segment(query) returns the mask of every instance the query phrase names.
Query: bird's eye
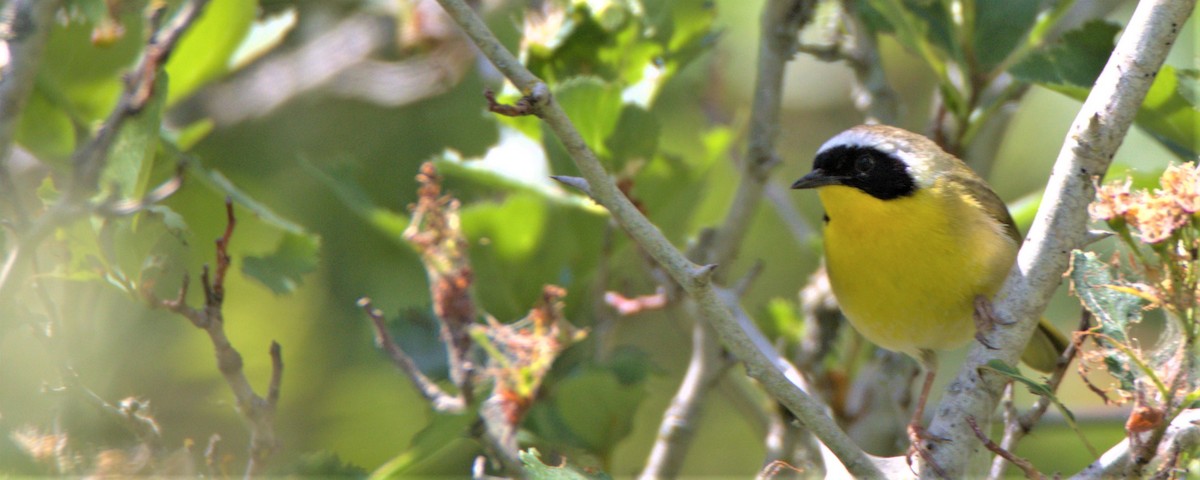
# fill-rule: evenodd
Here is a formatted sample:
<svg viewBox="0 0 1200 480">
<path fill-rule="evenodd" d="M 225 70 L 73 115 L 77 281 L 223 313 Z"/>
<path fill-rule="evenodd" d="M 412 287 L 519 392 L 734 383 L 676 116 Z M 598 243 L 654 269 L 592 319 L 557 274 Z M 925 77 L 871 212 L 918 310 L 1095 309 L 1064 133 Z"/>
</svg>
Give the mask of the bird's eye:
<svg viewBox="0 0 1200 480">
<path fill-rule="evenodd" d="M 862 173 L 866 173 L 871 170 L 874 166 L 875 162 L 871 156 L 867 155 L 863 155 L 858 157 L 855 161 L 854 167 L 857 172 Z"/>
</svg>

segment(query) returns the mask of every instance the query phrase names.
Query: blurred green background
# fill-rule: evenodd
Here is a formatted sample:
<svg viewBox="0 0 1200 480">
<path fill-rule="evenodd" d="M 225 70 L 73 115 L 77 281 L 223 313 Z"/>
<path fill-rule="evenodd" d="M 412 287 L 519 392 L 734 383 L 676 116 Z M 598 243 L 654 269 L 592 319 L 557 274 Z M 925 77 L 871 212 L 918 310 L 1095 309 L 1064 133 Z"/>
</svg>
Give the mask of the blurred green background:
<svg viewBox="0 0 1200 480">
<path fill-rule="evenodd" d="M 271 462 L 283 473 L 317 452 L 334 452 L 341 460 L 370 471 L 404 451 L 435 414 L 374 345 L 369 323 L 355 302 L 367 295 L 387 314 L 401 343 L 434 375 L 445 369 L 423 267 L 386 212 L 368 220 L 365 204 L 403 215 L 415 196 L 418 165 L 432 159 L 488 157 L 493 169 L 520 177 L 520 189 L 470 173 L 447 173 L 446 190 L 461 200 L 480 307 L 502 322 L 522 318 L 549 282 L 567 287 L 567 317 L 577 326 L 593 326 L 598 316 L 616 316 L 597 301 L 604 289 L 634 295 L 654 293 L 648 265 L 618 230 L 607 234 L 607 217 L 573 195 L 549 188 L 540 145 L 514 132 L 539 128 L 525 119 L 500 121 L 486 111 L 481 91 L 500 86 L 496 72 L 461 45 L 432 2 L 264 0 L 255 3 L 215 0 L 209 8 L 226 29 L 250 28 L 250 22 L 292 17 L 292 24 L 250 64 L 204 70 L 192 81 L 187 66 L 172 74 L 167 124 L 177 128 L 212 116 L 211 130 L 188 151 L 209 172 L 219 172 L 241 191 L 319 240 L 316 264 L 297 267 L 295 290 L 281 294 L 242 272 L 246 256 L 269 256 L 289 233 L 242 204 L 225 307 L 229 337 L 245 358 L 247 376 L 262 393 L 270 372 L 268 344 L 280 342 L 286 366 L 276 424 L 282 447 Z M 696 57 L 664 84 L 649 110 L 658 122 L 660 159 L 640 172 L 632 192 L 669 237 L 683 248 L 701 228 L 720 223 L 733 196 L 754 80 L 761 1 L 691 2 L 710 14 L 711 29 Z M 213 432 L 222 435 L 222 451 L 241 456 L 247 438 L 203 333 L 178 316 L 152 309 L 99 279 L 47 278 L 62 310 L 70 362 L 87 386 L 112 402 L 132 395 L 148 401 L 170 449 L 191 438 L 201 447 Z M 47 391 L 58 383 L 55 356 L 21 324 L 5 323 L 0 351 L 0 474 L 49 474 L 19 451 L 8 433 L 27 426 L 66 431 L 82 454 L 131 445 L 134 440 L 118 423 L 71 397 Z M 654 312 L 615 320 L 611 345 L 649 374 L 633 387 L 645 396 L 623 413 L 633 429 L 614 440 L 606 470 L 618 478 L 636 474 L 646 460 L 662 415 L 687 365 L 691 331 L 686 319 Z M 44 92 L 62 92 L 81 123 L 94 126 L 120 89 L 118 73 L 130 65 L 142 41 L 141 2 L 117 2 L 124 35 L 109 47 L 88 40 L 100 17 L 78 14 L 55 25 L 39 85 L 48 111 L 63 105 Z M 849 97 L 853 74 L 845 65 L 799 55 L 788 67 L 778 151 L 783 161 L 770 181 L 781 188 L 808 171 L 815 147 L 832 135 L 863 120 Z M 820 206 L 812 193 L 785 192 L 813 233 L 799 239 L 785 227 L 776 206 L 762 201 L 729 278 L 737 278 L 758 261 L 765 266 L 743 301 L 748 311 L 759 314 L 770 299 L 792 300 L 818 262 Z M 1000 196 L 1013 203 L 1038 193 L 1080 103 L 1035 85 L 1016 107 L 989 178 Z M 764 452 L 760 435 L 725 395 L 712 396 L 684 470 L 691 475 L 748 477 L 760 468 Z M 187 232 L 166 240 L 186 261 L 161 273 L 160 295 L 168 296 L 185 270 L 194 277 L 213 254 L 212 240 L 224 230 L 223 192 L 209 181 L 189 179 L 165 204 L 187 221 Z M 337 54 L 353 55 L 353 44 L 336 44 L 322 36 L 363 18 L 382 40 L 365 58 L 390 65 L 443 60 L 449 73 L 430 79 L 414 73 L 389 80 L 371 69 L 302 86 L 315 69 L 335 67 Z M 936 80 L 920 60 L 886 35 L 880 45 L 886 71 L 902 105 L 901 127 L 925 131 Z M 1090 460 L 1073 435 L 1052 417 L 1021 448 L 1044 471 L 1075 471 Z M 1105 406 L 1072 375 L 1060 395 L 1087 424 L 1086 435 L 1103 450 L 1121 437 L 1122 408 Z M 72 148 L 69 120 L 48 115 L 23 125 L 22 145 L 59 170 Z M 1112 171 L 1151 179 L 1176 157 L 1143 131 L 1134 128 L 1118 154 Z M 412 475 L 466 476 L 475 450 L 462 442 L 414 465 Z M 521 2 L 483 2 L 489 24 L 515 49 L 523 22 Z M 1195 28 L 1189 23 L 1166 63 L 1192 69 L 1197 61 Z M 1076 323 L 1079 303 L 1060 292 L 1047 316 L 1065 330 Z M 223 47 L 211 42 L 191 56 L 182 49 L 172 61 L 186 65 Z M 574 174 L 554 144 L 548 162 L 553 173 Z M 566 354 L 576 365 L 598 348 L 589 340 Z M 1123 25 L 1136 2 L 1123 2 L 1107 16 Z M 292 89 L 278 105 L 259 106 L 256 99 Z M 594 284 L 598 262 L 609 264 L 606 285 Z M 160 151 L 156 180 L 167 176 L 171 164 Z M 318 57 L 305 59 L 297 53 L 330 42 Z M 649 15 L 675 8 L 647 0 Z M 221 110 L 237 104 L 237 92 L 245 95 L 239 114 Z M 293 68 L 271 77 L 267 64 Z M 92 8 L 82 0 L 68 8 Z"/>
</svg>

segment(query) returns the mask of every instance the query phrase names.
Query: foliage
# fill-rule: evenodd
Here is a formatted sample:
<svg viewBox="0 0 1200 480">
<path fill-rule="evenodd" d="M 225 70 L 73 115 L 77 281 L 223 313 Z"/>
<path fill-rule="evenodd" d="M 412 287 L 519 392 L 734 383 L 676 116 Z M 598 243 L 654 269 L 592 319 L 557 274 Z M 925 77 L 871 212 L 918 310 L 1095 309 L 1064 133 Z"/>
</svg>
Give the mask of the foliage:
<svg viewBox="0 0 1200 480">
<path fill-rule="evenodd" d="M 499 103 L 514 104 L 524 95 L 489 73 L 437 76 L 475 66 L 474 52 L 433 1 L 385 2 L 64 0 L 49 29 L 45 52 L 13 130 L 15 153 L 0 143 L 0 221 L 4 263 L 0 271 L 0 414 L 0 474 L 240 476 L 253 448 L 227 386 L 229 361 L 216 368 L 205 336 L 171 313 L 217 309 L 224 330 L 204 328 L 216 348 L 230 347 L 253 385 L 268 385 L 275 338 L 286 348 L 287 371 L 272 420 L 281 446 L 270 459 L 268 475 L 388 477 L 466 475 L 476 456 L 488 456 L 487 473 L 522 467 L 533 478 L 606 478 L 640 469 L 660 415 L 646 406 L 666 404 L 689 342 L 673 319 L 687 319 L 673 286 L 590 198 L 549 179 L 579 174 L 564 148 L 538 118 L 491 115 L 481 91 L 495 89 Z M 530 8 L 480 1 L 493 29 L 548 86 L 624 193 L 674 244 L 684 247 L 727 214 L 747 141 L 746 101 L 736 97 L 754 74 L 726 68 L 729 56 L 753 56 L 723 47 L 737 32 L 742 3 L 650 0 L 551 0 Z M 918 68 L 932 73 L 937 94 L 930 131 L 950 150 L 964 152 L 1032 84 L 1081 99 L 1105 63 L 1119 26 L 1100 20 L 1057 32 L 1073 2 L 860 0 L 821 3 L 842 33 L 860 18 L 869 36 L 893 41 L 917 60 L 905 64 L 884 45 L 890 77 L 905 78 Z M 1195 249 L 1194 167 L 1172 167 L 1158 192 L 1131 192 L 1127 183 L 1104 187 L 1098 204 L 1133 256 L 1106 264 L 1093 254 L 1077 253 L 1072 286 L 1100 323 L 1084 335 L 1093 345 L 1086 368 L 1105 370 L 1117 379 L 1116 397 L 1141 406 L 1130 430 L 1160 427 L 1200 397 L 1190 363 L 1194 333 Z M 816 259 L 811 237 L 789 237 L 776 218 L 795 206 L 773 199 L 755 208 L 734 273 L 761 259 L 766 267 L 742 301 L 782 352 L 800 351 L 820 327 L 790 299 Z M 730 439 L 764 436 L 762 420 L 777 414 L 747 382 L 728 382 L 703 425 L 710 450 L 690 455 L 694 473 L 754 472 L 761 464 L 760 444 Z M 1196 156 L 1197 70 L 1165 67 L 1136 121 L 1175 156 Z M 828 403 L 844 414 L 869 349 L 849 335 L 833 333 L 820 360 Z M 787 163 L 803 157 L 852 113 L 848 97 L 834 114 L 785 105 L 780 153 Z M 393 29 L 369 53 L 316 82 L 304 76 L 336 64 L 356 43 L 301 56 L 345 22 L 365 19 Z M 273 91 L 295 88 L 294 98 L 252 120 L 229 124 L 212 108 L 231 85 L 247 103 L 260 93 L 248 79 L 268 78 Z M 1147 307 L 1162 310 L 1181 339 L 1143 348 L 1136 325 Z M 371 100 L 369 84 L 402 91 L 424 80 L 446 93 L 403 105 Z M 188 5 L 205 4 L 199 16 L 180 30 L 168 57 L 142 70 Z M 1068 418 L 1070 397 L 1015 373 L 1013 378 L 1052 397 Z M 234 236 L 221 202 L 231 201 L 239 225 Z M 364 294 L 374 298 L 366 317 L 351 307 Z M 800 221 L 816 225 L 819 214 L 805 203 Z M 404 69 L 431 57 L 447 63 Z M 384 354 L 368 346 L 372 327 Z M 203 280 L 203 288 L 186 289 L 186 278 Z M 399 71 L 409 83 L 386 84 Z"/>
</svg>

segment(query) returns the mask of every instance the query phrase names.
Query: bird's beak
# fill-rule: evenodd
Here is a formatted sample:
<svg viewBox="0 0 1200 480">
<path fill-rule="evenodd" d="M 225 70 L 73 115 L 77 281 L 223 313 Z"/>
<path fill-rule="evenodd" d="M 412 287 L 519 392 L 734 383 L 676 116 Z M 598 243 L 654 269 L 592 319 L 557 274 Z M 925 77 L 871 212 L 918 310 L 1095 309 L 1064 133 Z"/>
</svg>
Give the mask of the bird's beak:
<svg viewBox="0 0 1200 480">
<path fill-rule="evenodd" d="M 814 169 L 813 171 L 793 183 L 791 189 L 808 189 L 826 186 L 842 184 L 845 179 L 841 176 L 829 175 L 821 169 Z"/>
</svg>

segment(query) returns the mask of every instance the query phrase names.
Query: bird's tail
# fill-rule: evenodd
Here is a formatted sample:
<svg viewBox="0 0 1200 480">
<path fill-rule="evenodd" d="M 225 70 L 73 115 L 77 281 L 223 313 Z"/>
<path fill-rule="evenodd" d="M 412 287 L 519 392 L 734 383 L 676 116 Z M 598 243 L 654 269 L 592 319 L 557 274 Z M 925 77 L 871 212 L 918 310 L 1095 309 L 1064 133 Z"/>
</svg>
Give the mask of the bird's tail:
<svg viewBox="0 0 1200 480">
<path fill-rule="evenodd" d="M 1068 345 L 1068 340 L 1061 332 L 1043 317 L 1022 355 L 1021 360 L 1029 366 L 1039 371 L 1047 373 L 1053 371 L 1058 359 Z"/>
</svg>

